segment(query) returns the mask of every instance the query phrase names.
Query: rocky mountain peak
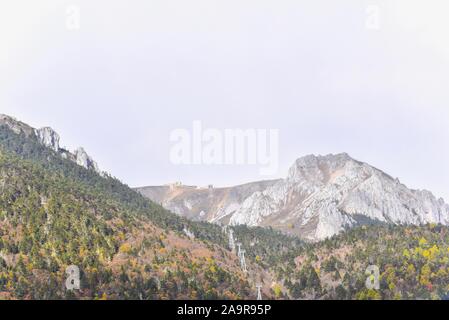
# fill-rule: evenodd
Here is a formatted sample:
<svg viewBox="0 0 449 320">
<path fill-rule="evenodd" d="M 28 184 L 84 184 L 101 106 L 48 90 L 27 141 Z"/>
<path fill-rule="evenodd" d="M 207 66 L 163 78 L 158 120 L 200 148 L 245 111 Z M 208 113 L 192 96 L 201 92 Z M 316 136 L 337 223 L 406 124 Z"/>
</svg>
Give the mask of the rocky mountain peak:
<svg viewBox="0 0 449 320">
<path fill-rule="evenodd" d="M 366 163 L 355 160 L 345 153 L 322 156 L 310 155 L 300 158 L 292 165 L 286 178 L 274 181 L 263 185 L 259 182 L 252 183 L 256 188 L 247 189 L 244 194 L 239 186 L 231 188 L 224 193 L 215 193 L 211 195 L 194 190 L 173 194 L 168 191 L 157 198 L 158 202 L 177 213 L 195 220 L 202 220 L 233 225 L 241 225 L 273 227 L 287 233 L 297 235 L 304 239 L 314 241 L 324 239 L 356 225 L 374 223 L 409 224 L 417 225 L 431 223 L 449 224 L 449 206 L 441 199 L 436 199 L 431 192 L 410 189 L 382 171 Z M 140 191 L 152 199 L 155 192 L 146 189 Z M 226 194 L 233 194 L 232 199 Z"/>
<path fill-rule="evenodd" d="M 79 148 L 72 153 L 60 147 L 60 135 L 50 127 L 45 127 L 38 129 L 36 129 L 8 115 L 0 114 L 0 126 L 4 125 L 17 134 L 24 134 L 28 137 L 33 136 L 44 146 L 58 153 L 62 158 L 68 159 L 89 170 L 93 170 L 102 175 L 105 174 L 100 171 L 97 164 L 86 152 L 83 148 Z"/>
<path fill-rule="evenodd" d="M 349 154 L 345 153 L 340 153 L 336 154 L 320 155 L 315 155 L 313 154 L 304 156 L 299 158 L 295 161 L 295 165 L 298 166 L 307 166 L 314 165 L 325 162 L 328 163 L 344 163 L 350 161 L 355 161 L 354 159 L 349 156 Z"/>
<path fill-rule="evenodd" d="M 289 170 L 287 180 L 291 182 L 307 181 L 315 185 L 321 185 L 327 183 L 331 180 L 342 174 L 347 170 L 353 168 L 362 166 L 363 164 L 353 159 L 346 153 L 335 154 L 331 154 L 324 156 L 320 156 L 310 155 L 297 159 L 293 165 Z"/>
<path fill-rule="evenodd" d="M 89 170 L 93 170 L 99 173 L 100 173 L 100 171 L 97 164 L 87 153 L 82 147 L 80 147 L 74 151 L 75 161 L 77 164 Z"/>
<path fill-rule="evenodd" d="M 30 136 L 34 132 L 33 128 L 22 122 L 21 122 L 15 118 L 7 115 L 1 114 L 0 115 L 0 125 L 2 125 L 6 126 L 10 129 L 17 134 L 21 134 L 22 133 L 28 136 Z"/>
<path fill-rule="evenodd" d="M 48 127 L 43 127 L 43 128 L 36 130 L 36 135 L 41 143 L 45 146 L 55 151 L 55 152 L 59 152 L 60 146 L 59 147 L 60 137 L 52 128 Z"/>
</svg>

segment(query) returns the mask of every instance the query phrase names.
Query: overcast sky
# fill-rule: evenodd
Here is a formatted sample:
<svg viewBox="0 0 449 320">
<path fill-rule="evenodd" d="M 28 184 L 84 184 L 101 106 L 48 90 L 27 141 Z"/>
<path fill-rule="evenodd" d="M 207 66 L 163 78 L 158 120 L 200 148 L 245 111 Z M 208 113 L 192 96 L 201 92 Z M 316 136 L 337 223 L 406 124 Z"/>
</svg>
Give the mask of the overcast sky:
<svg viewBox="0 0 449 320">
<path fill-rule="evenodd" d="M 191 129 L 193 120 L 201 120 L 203 126 L 223 130 L 227 128 L 253 128 L 280 129 L 280 171 L 272 177 L 283 177 L 295 159 L 303 155 L 346 152 L 385 171 L 413 188 L 428 189 L 449 201 L 449 25 L 447 0 L 324 1 L 202 0 L 135 0 L 119 1 L 3 0 L 0 4 L 0 112 L 12 115 L 36 127 L 51 126 L 61 134 L 62 144 L 72 149 L 81 145 L 95 158 L 101 167 L 132 186 L 155 185 L 179 180 L 187 184 L 206 185 L 231 185 L 262 179 L 256 166 L 176 166 L 169 162 L 170 132 L 178 128 Z M 73 7 L 80 12 L 80 29 L 73 29 Z"/>
</svg>

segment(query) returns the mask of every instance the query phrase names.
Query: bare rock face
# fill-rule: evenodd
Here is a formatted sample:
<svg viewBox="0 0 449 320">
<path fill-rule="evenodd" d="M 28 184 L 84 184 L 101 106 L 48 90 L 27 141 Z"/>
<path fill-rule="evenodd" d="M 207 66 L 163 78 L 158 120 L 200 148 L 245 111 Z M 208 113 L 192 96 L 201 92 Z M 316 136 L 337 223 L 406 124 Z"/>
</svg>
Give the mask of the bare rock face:
<svg viewBox="0 0 449 320">
<path fill-rule="evenodd" d="M 60 147 L 60 137 L 51 127 L 44 127 L 40 129 L 35 129 L 28 125 L 10 116 L 0 114 L 0 126 L 4 125 L 17 134 L 24 134 L 29 137 L 34 135 L 42 145 L 58 153 L 62 158 L 70 160 L 89 170 L 93 170 L 103 176 L 105 173 L 100 170 L 97 164 L 86 152 L 83 148 L 79 148 L 73 152 L 73 153 Z"/>
<path fill-rule="evenodd" d="M 370 165 L 355 160 L 345 153 L 336 155 L 318 156 L 311 155 L 298 159 L 290 169 L 287 178 L 268 182 L 256 182 L 248 185 L 230 188 L 218 189 L 212 193 L 193 189 L 186 190 L 181 187 L 172 189 L 168 188 L 165 193 L 158 192 L 158 197 L 153 196 L 157 187 L 143 188 L 137 190 L 178 214 L 194 219 L 224 224 L 272 227 L 311 241 L 322 240 L 356 225 L 372 223 L 411 224 L 417 225 L 431 223 L 449 224 L 449 206 L 441 199 L 437 200 L 430 192 L 409 189 L 397 180 Z"/>
<path fill-rule="evenodd" d="M 0 114 L 0 125 L 2 125 L 6 126 L 11 129 L 11 130 L 17 134 L 21 134 L 22 133 L 28 136 L 32 135 L 34 133 L 34 129 L 29 126 L 26 124 L 19 121 L 13 117 L 6 115 Z"/>
<path fill-rule="evenodd" d="M 155 202 L 160 204 L 169 210 L 195 221 L 207 221 L 220 224 L 228 224 L 230 219 L 241 207 L 244 201 L 256 192 L 264 190 L 269 186 L 275 184 L 277 180 L 271 181 L 262 181 L 229 188 L 214 188 L 206 187 L 186 186 L 178 183 L 161 186 L 138 188 L 137 191 Z"/>
<path fill-rule="evenodd" d="M 80 147 L 74 151 L 75 161 L 77 164 L 89 170 L 93 170 L 99 173 L 100 173 L 100 171 L 97 164 L 86 152 L 82 147 Z"/>
<path fill-rule="evenodd" d="M 59 146 L 60 137 L 59 136 L 52 128 L 48 127 L 44 127 L 35 131 L 36 135 L 41 143 L 45 146 L 55 151 L 55 152 L 59 152 L 60 147 Z"/>
<path fill-rule="evenodd" d="M 272 187 L 259 194 L 254 195 L 244 204 L 245 210 L 238 211 L 231 219 L 230 224 L 245 224 L 254 225 L 263 224 L 269 217 L 278 216 L 282 225 L 289 224 L 292 230 L 310 240 L 317 240 L 326 238 L 338 233 L 346 228 L 362 223 L 373 222 L 380 222 L 398 224 L 413 224 L 436 223 L 449 224 L 449 206 L 438 200 L 429 192 L 411 190 L 383 172 L 368 165 L 354 160 L 345 154 L 320 157 L 310 156 L 297 160 L 290 170 L 288 177 Z"/>
</svg>

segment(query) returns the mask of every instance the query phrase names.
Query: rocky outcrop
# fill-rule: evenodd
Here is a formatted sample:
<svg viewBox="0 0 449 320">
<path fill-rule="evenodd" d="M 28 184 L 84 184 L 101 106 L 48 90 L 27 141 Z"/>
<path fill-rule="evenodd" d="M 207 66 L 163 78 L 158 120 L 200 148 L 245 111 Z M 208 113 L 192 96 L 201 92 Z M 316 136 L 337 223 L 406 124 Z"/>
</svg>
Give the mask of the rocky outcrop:
<svg viewBox="0 0 449 320">
<path fill-rule="evenodd" d="M 82 147 L 80 147 L 74 151 L 75 161 L 77 164 L 89 170 L 93 170 L 99 173 L 100 173 L 100 171 L 97 164 L 86 152 Z"/>
<path fill-rule="evenodd" d="M 177 183 L 164 186 L 158 186 L 139 188 L 135 189 L 148 198 L 170 210 L 180 215 L 196 221 L 207 221 L 217 223 L 227 224 L 232 215 L 239 209 L 244 201 L 253 194 L 258 191 L 264 190 L 269 186 L 275 184 L 278 180 L 262 181 L 229 188 L 213 188 L 205 187 L 187 186 Z"/>
<path fill-rule="evenodd" d="M 17 134 L 24 134 L 27 136 L 34 134 L 34 129 L 24 123 L 19 121 L 13 117 L 6 115 L 0 114 L 0 125 L 2 125 L 6 126 L 10 129 Z"/>
<path fill-rule="evenodd" d="M 49 127 L 45 127 L 40 129 L 35 130 L 36 135 L 41 143 L 45 146 L 51 149 L 56 152 L 59 152 L 60 149 L 59 144 L 60 139 L 59 135 L 51 128 Z"/>
<path fill-rule="evenodd" d="M 0 126 L 4 125 L 17 134 L 24 134 L 28 137 L 34 135 L 41 144 L 59 154 L 62 158 L 70 160 L 87 169 L 95 171 L 101 175 L 105 175 L 105 173 L 100 170 L 97 164 L 86 152 L 83 148 L 79 148 L 73 152 L 73 153 L 60 147 L 60 137 L 51 127 L 44 127 L 40 129 L 35 129 L 28 125 L 10 116 L 4 115 L 0 115 Z"/>
<path fill-rule="evenodd" d="M 374 223 L 411 224 L 417 225 L 431 223 L 449 224 L 449 206 L 441 199 L 436 199 L 429 191 L 412 190 L 385 173 L 367 164 L 355 160 L 344 153 L 339 155 L 317 156 L 311 155 L 298 159 L 290 169 L 287 178 L 267 183 L 256 182 L 245 186 L 252 186 L 252 188 L 232 187 L 210 193 L 200 190 L 187 192 L 181 189 L 169 191 L 157 200 L 169 209 L 179 214 L 193 219 L 232 225 L 270 226 L 286 233 L 293 234 L 312 241 L 324 239 L 356 225 Z M 147 188 L 137 190 L 152 198 Z"/>
</svg>

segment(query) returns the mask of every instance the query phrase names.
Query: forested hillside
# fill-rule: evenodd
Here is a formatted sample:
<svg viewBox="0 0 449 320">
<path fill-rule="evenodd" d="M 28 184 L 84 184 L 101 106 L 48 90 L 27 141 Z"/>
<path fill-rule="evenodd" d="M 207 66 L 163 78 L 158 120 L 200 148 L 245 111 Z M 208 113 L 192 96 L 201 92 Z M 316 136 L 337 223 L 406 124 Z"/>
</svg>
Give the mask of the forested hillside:
<svg viewBox="0 0 449 320">
<path fill-rule="evenodd" d="M 254 299 L 256 295 L 256 284 L 261 282 L 264 299 L 447 299 L 449 289 L 449 228 L 439 225 L 411 226 L 372 225 L 359 227 L 315 244 L 308 244 L 270 229 L 237 226 L 232 228 L 236 239 L 246 251 L 247 273 L 243 272 L 238 258 L 229 248 L 227 235 L 220 226 L 201 222 L 194 222 L 181 218 L 146 199 L 112 176 L 102 176 L 61 157 L 58 153 L 41 145 L 32 135 L 17 134 L 4 125 L 0 130 L 0 299 Z M 81 272 L 81 290 L 66 290 L 65 283 L 67 278 L 66 267 L 77 264 Z M 365 282 L 368 276 L 365 272 L 368 266 L 378 266 L 380 273 L 379 290 L 367 289 Z"/>
<path fill-rule="evenodd" d="M 227 249 L 227 238 L 219 226 L 203 223 L 194 223 L 178 217 L 146 199 L 113 177 L 103 177 L 62 158 L 55 152 L 42 146 L 34 139 L 2 127 L 0 134 L 0 293 L 7 298 L 122 298 L 145 299 L 178 298 L 208 299 L 217 298 L 255 298 L 254 278 L 241 272 L 238 258 Z M 300 242 L 270 230 L 241 227 L 234 231 L 242 245 L 250 247 L 247 251 L 248 263 L 251 275 L 269 275 L 262 269 L 280 258 L 281 253 L 300 246 Z M 78 265 L 82 272 L 82 290 L 72 292 L 65 290 L 66 268 L 70 265 Z M 187 237 L 184 230 L 194 233 L 194 240 Z M 267 297 L 270 293 L 269 287 L 265 289 Z"/>
<path fill-rule="evenodd" d="M 324 241 L 308 246 L 304 251 L 277 270 L 278 280 L 283 282 L 287 288 L 286 292 L 291 298 L 302 299 L 420 299 L 449 299 L 449 228 L 444 226 L 430 225 L 419 227 L 413 226 L 373 225 L 359 227 Z M 377 266 L 379 270 L 379 290 L 368 289 L 365 284 L 369 274 L 365 273 L 369 266 Z"/>
</svg>

